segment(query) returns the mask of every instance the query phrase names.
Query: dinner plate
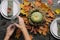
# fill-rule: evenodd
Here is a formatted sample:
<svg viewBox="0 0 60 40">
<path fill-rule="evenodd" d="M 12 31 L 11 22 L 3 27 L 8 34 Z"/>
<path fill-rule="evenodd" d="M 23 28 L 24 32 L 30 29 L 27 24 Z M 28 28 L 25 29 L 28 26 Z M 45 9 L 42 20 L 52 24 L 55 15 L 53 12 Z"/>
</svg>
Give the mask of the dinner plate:
<svg viewBox="0 0 60 40">
<path fill-rule="evenodd" d="M 20 5 L 19 7 L 20 3 L 18 0 L 14 0 L 12 6 L 13 4 L 13 12 L 11 17 L 8 17 L 7 12 L 8 4 L 8 0 L 3 0 L 1 3 L 1 14 L 4 18 L 9 19 L 16 18 L 16 16 L 20 14 Z"/>
<path fill-rule="evenodd" d="M 54 20 L 53 21 L 50 26 L 50 31 L 53 36 L 58 39 L 60 39 L 60 17 L 58 17 Z"/>
</svg>

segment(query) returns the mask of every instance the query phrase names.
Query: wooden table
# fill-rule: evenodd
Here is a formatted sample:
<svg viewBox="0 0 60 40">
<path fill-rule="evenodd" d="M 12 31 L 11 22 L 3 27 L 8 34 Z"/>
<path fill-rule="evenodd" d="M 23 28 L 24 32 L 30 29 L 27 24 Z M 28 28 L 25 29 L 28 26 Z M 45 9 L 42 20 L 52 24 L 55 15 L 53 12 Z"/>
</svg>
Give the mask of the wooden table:
<svg viewBox="0 0 60 40">
<path fill-rule="evenodd" d="M 11 24 L 10 20 L 8 20 L 2 17 L 0 13 L 0 40 L 3 40 L 5 35 L 7 26 Z M 48 33 L 47 36 L 45 36 L 38 34 L 34 35 L 36 34 L 31 34 L 34 36 L 33 40 L 58 40 L 54 38 L 51 34 L 52 33 Z M 19 40 L 23 40 L 23 35 L 22 35 Z M 13 36 L 13 40 L 17 40 L 14 38 Z"/>
<path fill-rule="evenodd" d="M 0 40 L 3 40 L 5 35 L 7 26 L 11 24 L 10 20 L 8 20 L 2 17 L 0 13 Z M 59 40 L 55 38 L 50 34 L 52 33 L 48 33 L 47 36 L 39 35 L 41 34 L 35 34 L 37 35 L 31 34 L 34 36 L 33 40 Z M 22 34 L 19 40 L 23 40 L 24 38 Z M 13 36 L 13 40 L 17 40 L 14 38 L 14 34 Z M 1 2 L 1 0 L 0 0 L 0 4 Z"/>
</svg>

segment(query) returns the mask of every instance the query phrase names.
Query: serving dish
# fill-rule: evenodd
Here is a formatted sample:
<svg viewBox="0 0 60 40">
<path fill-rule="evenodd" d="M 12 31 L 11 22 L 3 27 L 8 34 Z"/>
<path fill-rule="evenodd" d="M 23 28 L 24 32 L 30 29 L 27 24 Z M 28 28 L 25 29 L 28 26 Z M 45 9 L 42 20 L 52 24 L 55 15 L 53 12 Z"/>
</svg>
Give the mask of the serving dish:
<svg viewBox="0 0 60 40">
<path fill-rule="evenodd" d="M 52 23 L 51 22 L 50 31 L 51 33 L 55 38 L 60 39 L 60 31 L 59 33 L 60 27 L 60 17 L 56 17 L 58 18 L 54 19 Z"/>
<path fill-rule="evenodd" d="M 11 12 L 12 16 L 10 17 L 8 17 L 8 9 L 7 11 L 8 7 L 8 0 L 3 0 L 1 3 L 1 14 L 4 18 L 9 19 L 16 18 L 16 16 L 20 14 L 20 9 L 19 4 L 20 4 L 18 0 L 14 0 L 12 3 L 12 6 L 14 6 L 10 9 L 12 9 L 12 13 Z M 11 11 L 11 10 L 10 10 L 10 11 Z"/>
</svg>

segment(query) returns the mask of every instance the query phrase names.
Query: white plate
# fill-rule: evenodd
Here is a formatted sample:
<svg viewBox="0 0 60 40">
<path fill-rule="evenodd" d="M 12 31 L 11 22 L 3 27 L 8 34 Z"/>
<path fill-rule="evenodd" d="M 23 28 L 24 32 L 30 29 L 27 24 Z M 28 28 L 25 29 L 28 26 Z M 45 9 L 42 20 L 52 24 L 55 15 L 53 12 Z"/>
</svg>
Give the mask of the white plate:
<svg viewBox="0 0 60 40">
<path fill-rule="evenodd" d="M 58 29 L 57 24 L 57 20 L 60 20 L 60 17 L 59 17 L 54 20 L 53 21 L 50 26 L 50 31 L 53 36 L 58 39 L 60 39 L 60 36 L 58 36 Z"/>
<path fill-rule="evenodd" d="M 12 6 L 13 4 L 13 16 L 12 17 L 8 17 L 7 13 L 8 1 L 7 0 L 3 0 L 1 4 L 1 15 L 7 19 L 10 19 L 15 18 L 17 17 L 15 16 L 20 14 L 20 8 L 19 4 L 21 4 L 17 1 L 19 0 L 14 0 Z"/>
</svg>

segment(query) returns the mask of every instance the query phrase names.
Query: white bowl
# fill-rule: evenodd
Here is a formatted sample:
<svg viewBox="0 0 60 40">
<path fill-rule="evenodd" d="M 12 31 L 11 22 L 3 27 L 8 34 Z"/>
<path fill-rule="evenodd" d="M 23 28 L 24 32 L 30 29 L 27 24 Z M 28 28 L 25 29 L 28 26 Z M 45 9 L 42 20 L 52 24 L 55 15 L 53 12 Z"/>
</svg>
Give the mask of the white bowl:
<svg viewBox="0 0 60 40">
<path fill-rule="evenodd" d="M 13 4 L 13 16 L 12 17 L 8 17 L 7 13 L 8 1 L 7 0 L 3 0 L 1 4 L 1 15 L 7 19 L 17 18 L 15 17 L 20 14 L 20 8 L 19 4 L 20 4 L 18 0 L 14 0 L 12 6 Z"/>
<path fill-rule="evenodd" d="M 50 31 L 53 36 L 58 39 L 60 39 L 60 36 L 58 34 L 58 29 L 57 24 L 57 20 L 60 20 L 60 17 L 59 17 L 54 20 L 53 21 L 50 26 Z"/>
</svg>

